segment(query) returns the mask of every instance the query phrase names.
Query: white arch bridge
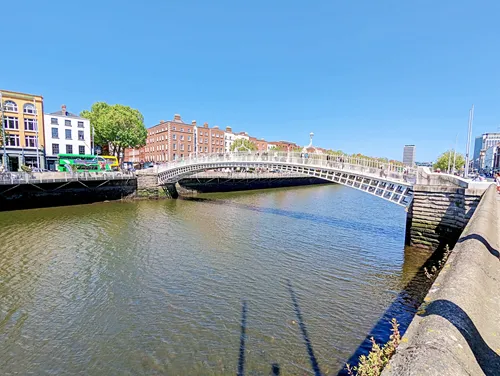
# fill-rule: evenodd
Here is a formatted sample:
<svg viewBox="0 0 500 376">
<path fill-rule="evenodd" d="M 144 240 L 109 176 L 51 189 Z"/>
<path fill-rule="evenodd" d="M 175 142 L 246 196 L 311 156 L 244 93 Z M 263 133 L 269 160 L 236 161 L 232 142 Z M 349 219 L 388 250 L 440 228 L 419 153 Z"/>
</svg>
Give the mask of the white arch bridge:
<svg viewBox="0 0 500 376">
<path fill-rule="evenodd" d="M 161 186 L 175 183 L 182 179 L 201 171 L 225 168 L 262 168 L 270 170 L 287 171 L 321 179 L 351 187 L 381 198 L 401 206 L 407 207 L 411 202 L 413 195 L 412 187 L 415 182 L 417 170 L 396 165 L 360 158 L 345 156 L 336 156 L 323 154 L 275 152 L 264 153 L 248 153 L 214 154 L 191 156 L 185 159 L 174 161 L 158 167 L 158 181 Z"/>
</svg>

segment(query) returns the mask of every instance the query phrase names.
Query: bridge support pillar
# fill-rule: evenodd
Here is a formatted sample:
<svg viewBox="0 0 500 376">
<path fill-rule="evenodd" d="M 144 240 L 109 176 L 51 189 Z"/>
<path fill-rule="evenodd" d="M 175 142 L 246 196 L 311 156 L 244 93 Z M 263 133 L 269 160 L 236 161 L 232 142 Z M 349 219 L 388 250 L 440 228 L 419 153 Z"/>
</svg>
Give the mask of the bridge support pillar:
<svg viewBox="0 0 500 376">
<path fill-rule="evenodd" d="M 168 183 L 162 186 L 164 190 L 166 198 L 177 199 L 179 196 L 175 183 Z"/>
<path fill-rule="evenodd" d="M 451 249 L 455 244 L 472 215 L 480 200 L 483 190 L 477 190 L 458 187 L 427 185 L 415 185 L 413 189 L 414 193 L 413 201 L 408 209 L 406 227 L 406 244 L 409 245 L 428 249 L 431 251 L 444 248 L 447 244 Z"/>
</svg>

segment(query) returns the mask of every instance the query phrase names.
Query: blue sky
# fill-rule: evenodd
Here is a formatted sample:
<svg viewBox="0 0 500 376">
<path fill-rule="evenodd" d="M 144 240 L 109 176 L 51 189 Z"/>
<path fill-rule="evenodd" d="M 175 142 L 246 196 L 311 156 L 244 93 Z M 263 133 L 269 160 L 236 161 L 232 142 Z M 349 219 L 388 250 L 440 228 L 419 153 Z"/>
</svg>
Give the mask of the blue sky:
<svg viewBox="0 0 500 376">
<path fill-rule="evenodd" d="M 371 155 L 401 159 L 404 143 L 417 144 L 417 160 L 431 160 L 453 145 L 459 133 L 459 150 L 465 150 L 468 110 L 475 103 L 474 135 L 500 129 L 500 21 L 500 1 L 400 1 L 325 1 L 144 0 L 140 2 L 108 0 L 41 1 L 10 2 L 9 16 L 1 16 L 2 44 L 0 88 L 44 95 L 46 112 L 56 111 L 64 102 L 73 113 L 89 108 L 94 101 L 126 104 L 142 111 L 147 127 L 162 119 L 169 120 L 178 112 L 186 122 L 194 120 L 249 133 L 268 140 L 287 139 L 303 145 L 307 143 L 309 132 L 314 131 L 314 145 Z"/>
</svg>

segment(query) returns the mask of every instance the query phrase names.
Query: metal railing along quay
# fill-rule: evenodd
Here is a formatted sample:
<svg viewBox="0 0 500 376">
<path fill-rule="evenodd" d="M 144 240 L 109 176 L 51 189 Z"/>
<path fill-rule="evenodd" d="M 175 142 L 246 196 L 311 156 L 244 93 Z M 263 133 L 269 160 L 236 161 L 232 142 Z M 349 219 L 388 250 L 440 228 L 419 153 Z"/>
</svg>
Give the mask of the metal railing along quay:
<svg viewBox="0 0 500 376">
<path fill-rule="evenodd" d="M 75 173 L 65 172 L 39 172 L 35 173 L 19 172 L 8 172 L 0 173 L 0 185 L 39 184 L 41 183 L 81 181 L 98 181 L 121 180 L 135 178 L 135 174 L 132 172 L 114 172 L 79 172 Z"/>
</svg>

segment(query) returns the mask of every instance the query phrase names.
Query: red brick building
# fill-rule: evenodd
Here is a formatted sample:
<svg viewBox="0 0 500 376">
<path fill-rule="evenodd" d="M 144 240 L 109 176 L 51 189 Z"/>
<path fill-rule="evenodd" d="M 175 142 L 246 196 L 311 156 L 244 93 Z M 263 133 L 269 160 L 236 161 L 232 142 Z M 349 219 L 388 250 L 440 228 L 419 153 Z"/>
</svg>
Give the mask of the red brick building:
<svg viewBox="0 0 500 376">
<path fill-rule="evenodd" d="M 292 151 L 296 149 L 300 148 L 300 146 L 294 143 L 286 141 L 274 141 L 268 143 L 268 149 L 275 148 L 279 150 L 286 151 Z"/>
<path fill-rule="evenodd" d="M 204 126 L 197 129 L 197 154 L 224 153 L 224 138 L 225 132 L 217 126 L 210 128 L 206 122 L 202 125 Z"/>
<path fill-rule="evenodd" d="M 162 120 L 158 124 L 147 129 L 147 135 L 146 144 L 143 148 L 133 149 L 126 149 L 124 153 L 124 161 L 129 162 L 133 162 L 150 161 L 160 163 L 164 163 L 170 161 L 189 157 L 189 155 L 199 154 L 224 153 L 224 134 L 226 133 L 217 126 L 210 128 L 206 122 L 202 127 L 198 127 L 196 121 L 193 121 L 189 124 L 183 122 L 180 115 L 176 114 L 171 122 Z"/>
<path fill-rule="evenodd" d="M 260 152 L 267 151 L 268 149 L 268 142 L 263 139 L 258 139 L 255 137 L 249 137 L 249 141 L 256 145 L 258 151 Z"/>
<path fill-rule="evenodd" d="M 130 149 L 125 149 L 124 154 L 123 161 L 133 162 L 134 163 L 138 163 L 146 161 L 145 152 L 145 147 L 140 147 L 142 148 Z"/>
</svg>

